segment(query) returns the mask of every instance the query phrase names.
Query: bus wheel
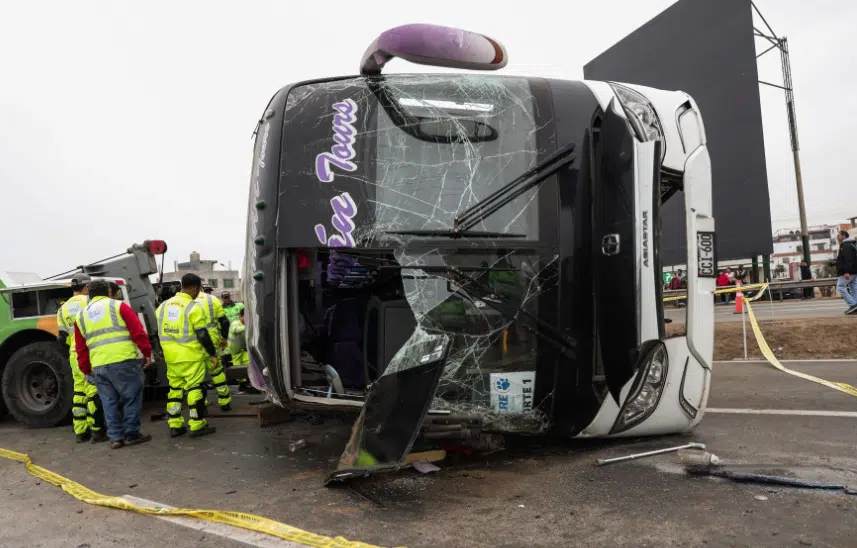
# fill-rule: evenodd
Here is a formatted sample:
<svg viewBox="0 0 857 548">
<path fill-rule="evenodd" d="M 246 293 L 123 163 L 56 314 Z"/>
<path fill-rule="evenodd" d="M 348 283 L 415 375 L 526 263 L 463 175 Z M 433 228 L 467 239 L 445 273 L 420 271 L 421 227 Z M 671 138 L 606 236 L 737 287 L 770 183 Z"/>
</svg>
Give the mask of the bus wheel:
<svg viewBox="0 0 857 548">
<path fill-rule="evenodd" d="M 2 375 L 2 395 L 10 413 L 18 421 L 32 428 L 41 428 L 54 426 L 66 420 L 70 416 L 73 398 L 73 379 L 71 369 L 59 346 L 52 342 L 36 342 L 23 347 L 13 354 L 7 363 Z"/>
</svg>

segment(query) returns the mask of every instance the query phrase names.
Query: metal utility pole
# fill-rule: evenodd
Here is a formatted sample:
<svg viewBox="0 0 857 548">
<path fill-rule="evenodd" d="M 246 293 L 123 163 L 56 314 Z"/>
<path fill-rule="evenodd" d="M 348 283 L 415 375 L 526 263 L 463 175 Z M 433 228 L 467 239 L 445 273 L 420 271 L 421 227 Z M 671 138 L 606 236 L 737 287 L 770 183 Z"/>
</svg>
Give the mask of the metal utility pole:
<svg viewBox="0 0 857 548">
<path fill-rule="evenodd" d="M 773 45 L 758 55 L 756 59 L 775 48 L 780 51 L 782 68 L 783 82 L 781 86 L 759 80 L 759 83 L 784 90 L 785 94 L 791 145 L 795 171 L 801 229 L 803 259 L 808 265 L 812 265 L 806 214 L 799 149 L 800 151 L 795 109 L 795 104 L 787 37 L 778 37 L 754 3 L 750 2 L 771 35 L 767 35 L 754 27 L 755 35 L 766 39 Z"/>
<path fill-rule="evenodd" d="M 779 47 L 781 54 L 782 67 L 788 117 L 795 172 L 800 217 L 803 252 L 803 259 L 808 265 L 812 264 L 806 215 L 800 159 L 798 134 L 795 110 L 795 104 L 793 91 L 789 53 L 787 38 L 783 37 L 779 42 Z"/>
</svg>

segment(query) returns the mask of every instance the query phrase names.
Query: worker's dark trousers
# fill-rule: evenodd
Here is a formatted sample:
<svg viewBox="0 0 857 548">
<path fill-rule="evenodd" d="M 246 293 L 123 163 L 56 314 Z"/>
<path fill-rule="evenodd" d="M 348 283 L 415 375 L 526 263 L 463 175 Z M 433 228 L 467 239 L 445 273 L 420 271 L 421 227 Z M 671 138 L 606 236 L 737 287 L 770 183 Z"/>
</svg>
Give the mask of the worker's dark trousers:
<svg viewBox="0 0 857 548">
<path fill-rule="evenodd" d="M 129 438 L 137 437 L 140 433 L 141 425 L 140 416 L 142 408 L 142 396 L 144 380 L 144 374 L 139 358 L 121 362 L 93 367 L 92 374 L 98 390 L 98 394 L 103 405 L 108 437 L 112 441 L 122 441 Z"/>
</svg>

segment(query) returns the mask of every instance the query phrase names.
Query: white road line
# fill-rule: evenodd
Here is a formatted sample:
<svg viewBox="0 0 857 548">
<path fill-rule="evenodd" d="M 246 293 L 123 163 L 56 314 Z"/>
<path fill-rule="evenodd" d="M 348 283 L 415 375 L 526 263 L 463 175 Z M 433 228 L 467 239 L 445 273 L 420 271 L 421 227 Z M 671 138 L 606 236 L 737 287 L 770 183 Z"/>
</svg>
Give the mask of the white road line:
<svg viewBox="0 0 857 548">
<path fill-rule="evenodd" d="M 851 363 L 857 365 L 857 359 L 807 359 L 805 360 L 779 360 L 782 364 L 791 363 L 797 363 L 811 365 L 818 365 L 826 363 Z M 767 364 L 767 360 L 752 359 L 754 360 L 733 359 L 735 360 L 718 360 L 713 363 L 720 365 L 726 364 L 731 365 L 756 364 L 760 363 Z"/>
<path fill-rule="evenodd" d="M 831 411 L 809 410 L 766 409 L 744 409 L 722 408 L 707 408 L 705 413 L 722 414 L 764 415 L 806 416 L 835 417 L 857 418 L 857 412 L 847 411 Z"/>
<path fill-rule="evenodd" d="M 263 548 L 305 548 L 306 545 L 284 540 L 264 534 L 227 525 L 189 517 L 154 515 L 153 517 L 212 535 L 237 541 L 247 545 Z M 167 505 L 125 494 L 122 498 L 142 507 L 151 507 L 174 508 Z"/>
</svg>

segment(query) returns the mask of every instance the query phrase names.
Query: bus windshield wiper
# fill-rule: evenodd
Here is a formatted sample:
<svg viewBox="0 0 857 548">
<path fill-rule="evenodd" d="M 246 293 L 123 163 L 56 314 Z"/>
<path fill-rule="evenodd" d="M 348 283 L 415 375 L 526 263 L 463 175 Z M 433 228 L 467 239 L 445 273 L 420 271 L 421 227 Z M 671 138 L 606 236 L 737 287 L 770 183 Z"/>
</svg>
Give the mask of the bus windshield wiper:
<svg viewBox="0 0 857 548">
<path fill-rule="evenodd" d="M 572 142 L 559 149 L 541 162 L 538 163 L 490 195 L 469 207 L 455 218 L 452 234 L 466 233 L 472 228 L 503 207 L 531 189 L 536 187 L 565 166 L 571 164 L 574 160 L 575 144 Z"/>
</svg>

